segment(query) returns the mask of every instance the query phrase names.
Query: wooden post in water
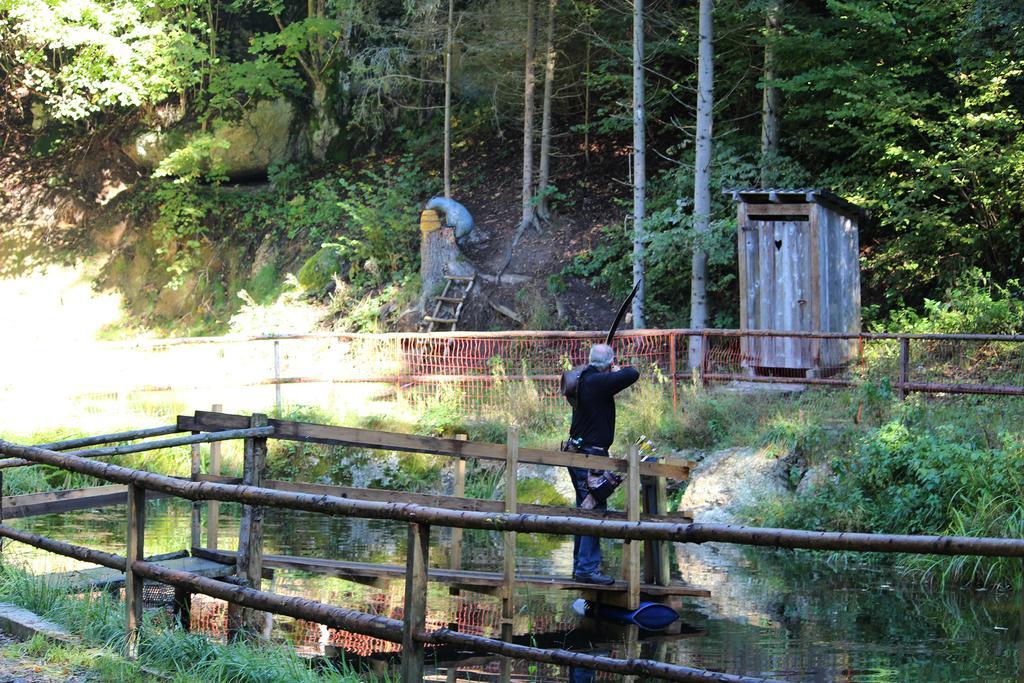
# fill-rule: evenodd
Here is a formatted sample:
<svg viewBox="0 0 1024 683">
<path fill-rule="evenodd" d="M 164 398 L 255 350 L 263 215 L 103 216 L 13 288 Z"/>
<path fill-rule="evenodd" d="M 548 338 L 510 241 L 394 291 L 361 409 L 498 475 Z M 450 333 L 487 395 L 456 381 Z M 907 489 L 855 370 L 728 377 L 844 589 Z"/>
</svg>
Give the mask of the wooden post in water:
<svg viewBox="0 0 1024 683">
<path fill-rule="evenodd" d="M 424 644 L 415 638 L 415 634 L 425 630 L 426 610 L 426 601 L 428 585 L 429 546 L 430 526 L 425 524 L 409 523 L 407 558 L 400 677 L 401 683 L 419 683 L 423 682 L 424 652 Z"/>
<path fill-rule="evenodd" d="M 623 569 L 624 579 L 627 584 L 626 605 L 627 609 L 633 610 L 639 608 L 640 578 L 641 580 L 640 553 L 641 544 L 635 541 L 625 541 L 623 548 Z M 639 449 L 635 443 L 629 447 L 627 460 L 628 468 L 626 480 L 625 503 L 627 522 L 639 522 L 641 506 L 640 500 Z"/>
<path fill-rule="evenodd" d="M 667 586 L 670 580 L 670 546 L 669 542 L 645 540 L 643 544 L 643 559 L 644 579 L 645 583 Z M 656 477 L 646 476 L 641 478 L 642 482 L 642 490 L 643 510 L 646 514 L 663 516 L 667 514 L 667 485 L 665 477 Z"/>
<path fill-rule="evenodd" d="M 516 532 L 506 531 L 504 535 L 504 545 L 501 626 L 501 639 L 510 642 L 514 635 L 514 627 L 515 605 L 514 600 L 515 586 Z M 519 428 L 513 425 L 508 428 L 506 449 L 505 498 L 505 512 L 514 514 L 517 512 L 517 481 L 519 454 Z M 501 682 L 506 683 L 511 680 L 511 661 L 507 658 L 503 658 L 501 664 Z"/>
<path fill-rule="evenodd" d="M 634 624 L 630 624 L 625 627 L 625 657 L 628 659 L 634 659 L 640 657 L 639 627 Z M 629 675 L 622 678 L 623 683 L 638 683 L 640 680 L 638 676 L 634 675 Z"/>
<path fill-rule="evenodd" d="M 898 388 L 898 398 L 903 401 L 907 396 L 906 385 L 909 379 L 909 338 L 903 335 L 899 340 L 899 374 L 897 386 Z"/>
<path fill-rule="evenodd" d="M 144 559 L 144 538 L 146 489 L 130 483 L 127 495 L 127 526 L 125 590 L 126 630 L 126 658 L 133 659 L 137 656 L 138 636 L 138 629 L 142 622 L 143 610 L 143 578 L 132 569 L 132 562 Z"/>
<path fill-rule="evenodd" d="M 193 501 L 191 505 L 191 548 L 201 547 L 201 503 L 198 501 Z M 197 481 L 201 472 L 201 453 L 200 444 L 193 444 L 191 447 L 191 481 Z"/>
<path fill-rule="evenodd" d="M 173 602 L 173 613 L 181 628 L 186 631 L 190 631 L 192 593 L 185 589 L 175 586 Z M 190 541 L 192 550 L 202 547 L 201 534 L 201 503 L 194 500 L 191 504 L 191 518 Z M 191 444 L 191 481 L 197 481 L 201 472 L 201 451 L 200 444 Z"/>
<path fill-rule="evenodd" d="M 236 559 L 236 575 L 245 581 L 245 586 L 260 590 L 262 574 L 262 525 L 264 510 L 262 506 L 243 505 L 240 522 L 238 551 Z M 242 485 L 261 487 L 266 465 L 267 438 L 250 438 L 245 440 Z M 236 639 L 241 635 L 257 636 L 263 629 L 265 614 L 256 610 L 229 605 L 228 614 L 228 634 L 230 639 Z M 250 419 L 250 426 L 260 427 L 268 425 L 267 415 L 253 414 Z"/>
<path fill-rule="evenodd" d="M 219 502 L 210 500 L 207 505 L 207 547 L 214 550 L 218 549 L 219 523 Z M 218 441 L 210 444 L 209 474 L 216 476 L 221 475 L 221 445 Z M 222 412 L 223 408 L 222 404 L 212 404 L 212 412 Z"/>
<path fill-rule="evenodd" d="M 464 498 L 465 492 L 466 459 L 458 456 L 453 463 L 453 497 Z M 462 528 L 452 528 L 451 533 L 450 560 L 449 564 L 450 568 L 456 570 L 461 569 L 461 561 L 463 532 Z M 463 442 L 468 438 L 466 434 L 457 434 L 455 438 Z M 459 588 L 451 588 L 449 594 L 459 595 Z"/>
</svg>

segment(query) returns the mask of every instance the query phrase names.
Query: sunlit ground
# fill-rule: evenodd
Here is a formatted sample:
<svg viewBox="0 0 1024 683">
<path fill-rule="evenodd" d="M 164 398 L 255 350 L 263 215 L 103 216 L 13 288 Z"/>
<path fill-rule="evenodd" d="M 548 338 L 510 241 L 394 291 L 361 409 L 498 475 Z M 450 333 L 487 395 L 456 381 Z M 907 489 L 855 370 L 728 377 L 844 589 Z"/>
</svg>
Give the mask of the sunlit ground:
<svg viewBox="0 0 1024 683">
<path fill-rule="evenodd" d="M 160 347 L 153 338 L 124 342 L 99 341 L 103 329 L 123 324 L 120 294 L 96 291 L 92 283 L 102 263 L 94 260 L 71 266 L 50 265 L 0 279 L 0 308 L 4 317 L 4 332 L 0 337 L 0 433 L 8 438 L 47 432 L 100 433 L 169 423 L 175 415 L 222 404 L 226 410 L 240 412 L 271 411 L 279 399 L 270 381 L 277 377 L 334 379 L 359 370 L 347 358 L 347 347 L 332 341 L 281 342 L 276 353 L 272 342 Z M 234 336 L 311 332 L 321 311 L 291 295 L 268 306 L 244 305 L 231 324 Z M 374 401 L 394 388 L 368 384 L 342 387 L 306 382 L 283 386 L 280 405 L 318 405 L 336 414 L 373 412 L 378 409 Z"/>
</svg>

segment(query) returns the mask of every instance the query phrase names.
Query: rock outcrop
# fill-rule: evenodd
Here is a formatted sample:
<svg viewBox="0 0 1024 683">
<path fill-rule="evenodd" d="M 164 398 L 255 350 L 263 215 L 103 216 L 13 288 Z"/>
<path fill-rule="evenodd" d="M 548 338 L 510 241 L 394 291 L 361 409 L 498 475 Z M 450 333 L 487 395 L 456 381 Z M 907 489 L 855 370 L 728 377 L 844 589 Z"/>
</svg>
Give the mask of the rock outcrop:
<svg viewBox="0 0 1024 683">
<path fill-rule="evenodd" d="M 293 132 L 296 115 L 293 105 L 285 99 L 260 101 L 238 121 L 216 123 L 211 131 L 216 140 L 223 142 L 226 146 L 214 145 L 210 153 L 223 168 L 226 175 L 233 180 L 264 176 L 271 164 L 287 162 L 298 155 L 298 138 Z M 168 155 L 187 144 L 197 132 L 175 127 L 170 129 L 146 130 L 135 135 L 125 146 L 125 151 L 138 165 L 151 171 L 157 168 Z"/>
<path fill-rule="evenodd" d="M 692 473 L 679 508 L 693 513 L 695 521 L 727 524 L 736 523 L 738 509 L 771 497 L 790 496 L 786 465 L 786 460 L 768 449 L 741 447 L 709 453 Z"/>
</svg>

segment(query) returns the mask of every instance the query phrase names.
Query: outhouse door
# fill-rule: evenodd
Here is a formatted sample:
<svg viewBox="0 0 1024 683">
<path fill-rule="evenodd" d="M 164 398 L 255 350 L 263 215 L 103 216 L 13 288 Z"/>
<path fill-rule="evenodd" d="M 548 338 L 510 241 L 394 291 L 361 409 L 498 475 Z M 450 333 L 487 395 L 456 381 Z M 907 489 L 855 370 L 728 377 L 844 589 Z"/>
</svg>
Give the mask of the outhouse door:
<svg viewBox="0 0 1024 683">
<path fill-rule="evenodd" d="M 813 330 L 812 301 L 814 289 L 811 279 L 811 236 L 809 216 L 798 212 L 787 215 L 758 215 L 756 206 L 748 206 L 747 223 L 744 230 L 745 237 L 748 296 L 747 302 L 748 326 L 753 329 L 808 332 Z M 747 349 L 751 356 L 747 363 L 759 369 L 783 369 L 804 370 L 814 367 L 810 341 L 780 337 L 767 337 L 754 340 Z"/>
</svg>

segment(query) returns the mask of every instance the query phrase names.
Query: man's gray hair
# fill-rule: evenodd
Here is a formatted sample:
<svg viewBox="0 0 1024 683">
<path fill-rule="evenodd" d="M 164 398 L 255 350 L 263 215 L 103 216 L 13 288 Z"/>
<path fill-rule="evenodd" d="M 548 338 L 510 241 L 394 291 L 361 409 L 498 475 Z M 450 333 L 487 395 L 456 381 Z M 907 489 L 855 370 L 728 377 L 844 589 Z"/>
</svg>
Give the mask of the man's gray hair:
<svg viewBox="0 0 1024 683">
<path fill-rule="evenodd" d="M 599 370 L 604 370 L 612 365 L 614 357 L 614 352 L 611 346 L 606 344 L 595 344 L 590 348 L 589 359 L 589 364 Z"/>
</svg>

